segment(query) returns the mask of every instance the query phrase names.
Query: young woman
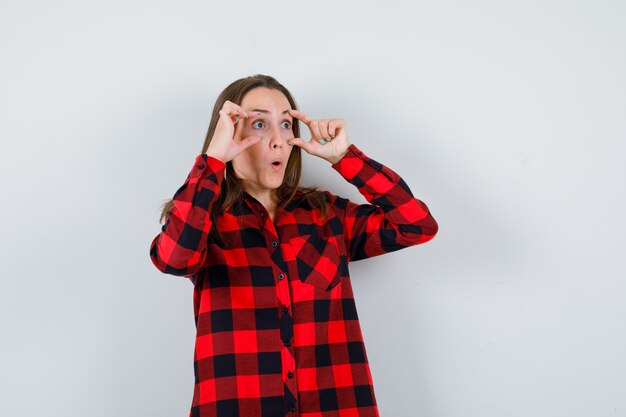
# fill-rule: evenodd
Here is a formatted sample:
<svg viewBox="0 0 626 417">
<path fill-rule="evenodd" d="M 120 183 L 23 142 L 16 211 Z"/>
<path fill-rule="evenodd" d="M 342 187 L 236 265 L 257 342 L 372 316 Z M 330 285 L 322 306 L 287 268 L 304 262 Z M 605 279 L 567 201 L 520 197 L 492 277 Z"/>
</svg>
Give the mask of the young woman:
<svg viewBox="0 0 626 417">
<path fill-rule="evenodd" d="M 348 263 L 430 241 L 439 230 L 425 203 L 415 198 L 402 178 L 389 168 L 372 159 L 350 142 L 344 119 L 314 120 L 298 110 L 290 92 L 271 76 L 255 75 L 232 82 L 217 99 L 204 145 L 183 185 L 163 207 L 161 232 L 151 241 L 150 258 L 160 272 L 189 278 L 194 286 L 194 313 L 197 332 L 194 354 L 195 385 L 190 416 L 242 417 L 313 416 L 379 416 L 349 274 Z M 329 192 L 300 186 L 301 150 L 328 161 L 330 166 L 355 187 L 372 204 L 357 204 Z M 298 120 L 309 128 L 311 140 L 300 139 Z"/>
</svg>

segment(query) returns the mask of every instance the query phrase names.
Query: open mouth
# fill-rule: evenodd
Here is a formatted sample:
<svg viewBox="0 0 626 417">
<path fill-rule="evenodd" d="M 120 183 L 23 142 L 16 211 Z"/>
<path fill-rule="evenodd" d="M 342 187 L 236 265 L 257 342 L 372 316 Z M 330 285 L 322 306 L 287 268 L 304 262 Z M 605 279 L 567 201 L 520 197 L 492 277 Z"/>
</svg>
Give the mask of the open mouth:
<svg viewBox="0 0 626 417">
<path fill-rule="evenodd" d="M 271 162 L 272 168 L 275 171 L 279 170 L 282 166 L 283 165 L 282 160 L 280 157 L 277 157 L 276 159 Z"/>
</svg>

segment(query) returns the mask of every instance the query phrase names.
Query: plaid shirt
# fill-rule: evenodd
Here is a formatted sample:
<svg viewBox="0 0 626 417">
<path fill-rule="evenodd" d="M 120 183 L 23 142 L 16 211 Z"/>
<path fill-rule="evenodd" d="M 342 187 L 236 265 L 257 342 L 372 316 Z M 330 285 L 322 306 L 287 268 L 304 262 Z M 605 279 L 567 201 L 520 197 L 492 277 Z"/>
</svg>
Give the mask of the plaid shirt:
<svg viewBox="0 0 626 417">
<path fill-rule="evenodd" d="M 174 203 L 159 234 L 151 242 L 150 257 L 157 269 L 164 273 L 189 278 L 194 286 L 194 313 L 197 332 L 194 353 L 195 384 L 190 417 L 274 417 L 286 415 L 308 417 L 338 416 L 345 417 L 379 416 L 348 269 L 348 262 L 372 257 L 429 241 L 437 234 L 438 226 L 423 202 L 415 198 L 402 178 L 389 168 L 369 158 L 352 143 L 346 155 L 331 167 L 358 189 L 371 204 L 357 204 L 323 190 L 330 213 L 325 219 L 303 199 L 278 208 L 274 223 L 262 204 L 246 192 L 244 205 L 232 205 L 216 219 L 216 226 L 229 241 L 223 248 L 208 234 L 211 227 L 210 210 L 216 201 L 225 170 L 224 162 L 204 154 L 199 154 L 185 182 L 174 195 Z"/>
</svg>

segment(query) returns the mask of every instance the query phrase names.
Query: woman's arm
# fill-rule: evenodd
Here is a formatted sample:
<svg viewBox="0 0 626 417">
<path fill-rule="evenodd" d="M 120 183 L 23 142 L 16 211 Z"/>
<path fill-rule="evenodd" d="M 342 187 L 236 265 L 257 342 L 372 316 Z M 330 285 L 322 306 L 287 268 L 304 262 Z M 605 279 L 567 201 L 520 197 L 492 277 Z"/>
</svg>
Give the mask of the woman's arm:
<svg viewBox="0 0 626 417">
<path fill-rule="evenodd" d="M 155 266 L 162 272 L 179 276 L 190 276 L 196 273 L 204 263 L 206 256 L 207 240 L 212 224 L 210 217 L 213 205 L 218 198 L 227 163 L 240 153 L 261 140 L 260 136 L 251 136 L 243 137 L 235 135 L 237 129 L 241 130 L 242 123 L 235 125 L 241 118 L 248 118 L 247 113 L 237 104 L 226 99 L 219 112 L 219 118 L 206 152 L 197 156 L 194 165 L 185 182 L 173 196 L 173 205 L 168 212 L 161 232 L 153 240 L 150 247 L 150 256 Z"/>
<path fill-rule="evenodd" d="M 217 198 L 224 175 L 226 164 L 221 160 L 206 154 L 201 154 L 196 157 L 194 165 L 184 183 L 175 193 L 173 199 L 173 205 L 168 212 L 160 233 L 154 238 L 150 246 L 150 257 L 153 263 L 161 272 L 178 276 L 190 276 L 199 270 L 205 261 L 208 234 L 212 225 L 210 217 L 211 209 Z"/>
<path fill-rule="evenodd" d="M 332 207 L 343 222 L 345 240 L 350 262 L 379 255 L 426 242 L 432 239 L 438 231 L 438 226 L 425 203 L 414 197 L 408 186 L 396 172 L 366 156 L 359 148 L 352 143 L 343 157 L 332 165 L 345 179 L 357 187 L 359 191 L 371 204 L 358 205 L 346 199 L 328 193 Z"/>
<path fill-rule="evenodd" d="M 314 120 L 301 111 L 290 110 L 290 114 L 307 125 L 311 134 L 311 138 L 308 142 L 300 138 L 292 138 L 289 143 L 300 147 L 308 153 L 326 160 L 347 180 L 358 188 L 360 193 L 372 204 L 358 205 L 327 192 L 331 204 L 344 225 L 344 236 L 349 258 L 352 261 L 371 257 L 426 242 L 434 237 L 438 230 L 438 226 L 425 204 L 413 196 L 408 186 L 397 173 L 366 156 L 359 148 L 349 142 L 345 119 L 328 119 Z"/>
</svg>

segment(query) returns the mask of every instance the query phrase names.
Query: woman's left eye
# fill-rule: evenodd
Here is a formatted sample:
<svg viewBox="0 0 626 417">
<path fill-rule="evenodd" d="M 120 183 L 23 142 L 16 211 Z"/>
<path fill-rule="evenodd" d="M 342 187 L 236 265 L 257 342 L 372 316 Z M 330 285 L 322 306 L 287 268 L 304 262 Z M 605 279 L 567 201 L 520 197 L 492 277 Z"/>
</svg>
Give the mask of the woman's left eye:
<svg viewBox="0 0 626 417">
<path fill-rule="evenodd" d="M 253 122 L 252 121 L 252 126 L 256 128 L 262 128 L 266 127 L 265 122 L 261 120 L 257 120 Z M 291 123 L 288 121 L 283 121 L 283 126 L 286 130 L 287 129 L 291 128 Z M 262 126 L 262 127 L 257 125 L 260 123 Z"/>
</svg>

